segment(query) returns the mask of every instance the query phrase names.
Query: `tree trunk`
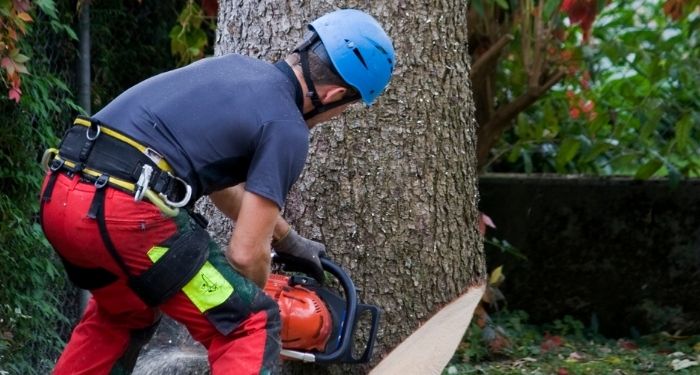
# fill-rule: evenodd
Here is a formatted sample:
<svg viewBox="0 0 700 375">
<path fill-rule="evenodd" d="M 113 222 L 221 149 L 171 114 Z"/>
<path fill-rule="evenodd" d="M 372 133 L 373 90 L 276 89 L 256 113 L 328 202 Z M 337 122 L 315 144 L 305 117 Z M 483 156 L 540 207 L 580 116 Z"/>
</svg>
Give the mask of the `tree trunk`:
<svg viewBox="0 0 700 375">
<path fill-rule="evenodd" d="M 383 312 L 374 363 L 399 343 L 434 313 L 469 287 L 482 283 L 486 277 L 481 239 L 477 231 L 477 175 L 475 158 L 476 140 L 473 102 L 470 85 L 467 45 L 467 3 L 456 0 L 431 1 L 388 0 L 384 1 L 342 1 L 333 3 L 341 8 L 358 8 L 376 17 L 394 41 L 398 62 L 390 88 L 371 109 L 354 108 L 338 120 L 318 126 L 312 133 L 311 149 L 306 168 L 289 197 L 284 215 L 302 235 L 325 242 L 332 259 L 348 270 L 357 286 L 363 301 L 380 306 Z M 309 21 L 334 9 L 329 2 L 317 0 L 302 2 L 264 0 L 253 2 L 221 0 L 219 9 L 216 54 L 235 52 L 275 61 L 287 54 L 301 37 Z M 220 215 L 212 219 L 212 228 L 225 243 L 230 226 Z"/>
</svg>

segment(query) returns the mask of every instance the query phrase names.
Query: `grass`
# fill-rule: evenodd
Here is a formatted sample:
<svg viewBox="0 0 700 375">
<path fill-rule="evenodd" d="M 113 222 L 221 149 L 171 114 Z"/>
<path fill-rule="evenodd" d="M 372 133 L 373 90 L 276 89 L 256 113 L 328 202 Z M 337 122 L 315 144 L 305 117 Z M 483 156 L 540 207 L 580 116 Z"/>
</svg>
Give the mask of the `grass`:
<svg viewBox="0 0 700 375">
<path fill-rule="evenodd" d="M 538 326 L 527 324 L 527 314 L 521 311 L 496 313 L 492 318 L 492 322 L 483 329 L 472 325 L 452 360 L 442 375 L 485 374 L 510 374 L 575 375 L 606 374 L 620 375 L 643 374 L 700 374 L 700 336 L 675 336 L 663 332 L 634 339 L 613 339 L 604 337 L 571 317 L 567 317 L 549 324 Z M 491 343 L 492 350 L 488 349 L 487 342 Z"/>
</svg>

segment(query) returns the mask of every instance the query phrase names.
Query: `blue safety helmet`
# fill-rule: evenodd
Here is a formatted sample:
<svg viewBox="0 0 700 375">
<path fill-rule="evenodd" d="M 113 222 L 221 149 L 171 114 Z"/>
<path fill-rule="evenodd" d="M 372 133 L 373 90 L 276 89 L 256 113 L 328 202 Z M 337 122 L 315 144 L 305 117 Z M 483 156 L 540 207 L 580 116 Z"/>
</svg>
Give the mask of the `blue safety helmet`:
<svg viewBox="0 0 700 375">
<path fill-rule="evenodd" d="M 395 62 L 395 54 L 391 40 L 376 20 L 371 16 L 361 11 L 352 9 L 344 9 L 329 13 L 315 20 L 309 25 L 309 29 L 317 34 L 324 46 L 333 66 L 342 79 L 359 92 L 366 105 L 370 106 L 385 89 L 390 81 Z"/>
</svg>

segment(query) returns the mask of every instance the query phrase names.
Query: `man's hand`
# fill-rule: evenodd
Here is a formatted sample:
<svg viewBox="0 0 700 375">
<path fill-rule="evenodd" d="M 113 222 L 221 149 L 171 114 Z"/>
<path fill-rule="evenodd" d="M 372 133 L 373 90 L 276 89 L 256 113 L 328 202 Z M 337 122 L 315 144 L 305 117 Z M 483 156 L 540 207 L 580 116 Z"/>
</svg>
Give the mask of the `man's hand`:
<svg viewBox="0 0 700 375">
<path fill-rule="evenodd" d="M 284 264 L 287 270 L 301 272 L 308 274 L 322 284 L 324 280 L 324 272 L 320 261 L 320 257 L 325 256 L 325 247 L 322 243 L 307 239 L 299 235 L 297 232 L 290 228 L 288 234 L 279 240 L 272 243 L 272 246 L 278 257 L 277 261 Z"/>
</svg>

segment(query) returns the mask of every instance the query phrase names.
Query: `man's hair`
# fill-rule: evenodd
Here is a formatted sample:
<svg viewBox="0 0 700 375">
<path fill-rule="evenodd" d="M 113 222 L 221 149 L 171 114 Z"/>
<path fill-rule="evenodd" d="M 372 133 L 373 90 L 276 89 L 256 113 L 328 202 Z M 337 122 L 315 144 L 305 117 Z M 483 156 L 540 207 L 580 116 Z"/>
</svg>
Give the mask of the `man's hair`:
<svg viewBox="0 0 700 375">
<path fill-rule="evenodd" d="M 336 72 L 334 68 L 330 66 L 331 62 L 326 63 L 318 54 L 314 52 L 316 50 L 323 54 L 326 54 L 324 45 L 320 44 L 309 50 L 308 55 L 308 60 L 311 79 L 316 84 L 327 84 L 340 86 L 346 88 L 347 91 L 344 97 L 348 97 L 357 96 L 359 99 L 359 95 L 356 89 L 346 83 Z M 286 57 L 286 61 L 293 66 L 297 65 L 301 66 L 301 61 L 299 53 L 295 52 Z"/>
</svg>

